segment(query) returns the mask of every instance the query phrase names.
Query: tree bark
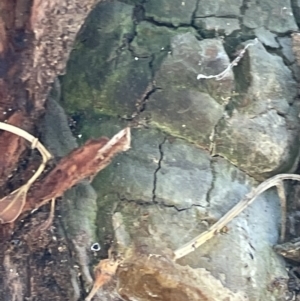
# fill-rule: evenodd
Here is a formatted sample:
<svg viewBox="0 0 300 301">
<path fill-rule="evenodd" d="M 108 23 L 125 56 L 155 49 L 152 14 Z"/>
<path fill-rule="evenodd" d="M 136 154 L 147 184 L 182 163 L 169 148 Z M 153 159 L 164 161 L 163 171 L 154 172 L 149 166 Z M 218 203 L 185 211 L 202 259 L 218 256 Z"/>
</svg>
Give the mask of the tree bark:
<svg viewBox="0 0 300 301">
<path fill-rule="evenodd" d="M 44 112 L 45 101 L 55 77 L 64 73 L 67 61 L 77 34 L 87 16 L 98 0 L 0 0 L 0 121 L 8 123 L 23 129 L 35 136 L 39 136 L 39 121 Z M 41 235 L 35 231 L 45 217 L 44 211 L 37 214 L 26 216 L 14 223 L 0 226 L 0 300 L 76 300 L 85 294 L 82 290 L 75 293 L 72 284 L 73 275 L 70 267 L 75 266 L 73 254 L 68 245 L 68 241 L 58 227 L 54 227 L 53 232 L 47 231 Z M 28 145 L 22 137 L 1 130 L 0 135 L 0 199 L 25 183 L 30 176 L 30 170 L 37 167 L 40 160 L 35 153 L 28 154 Z M 31 202 L 25 204 L 25 210 L 33 209 L 33 201 L 31 197 Z M 59 222 L 55 221 L 53 226 L 59 226 Z"/>
</svg>

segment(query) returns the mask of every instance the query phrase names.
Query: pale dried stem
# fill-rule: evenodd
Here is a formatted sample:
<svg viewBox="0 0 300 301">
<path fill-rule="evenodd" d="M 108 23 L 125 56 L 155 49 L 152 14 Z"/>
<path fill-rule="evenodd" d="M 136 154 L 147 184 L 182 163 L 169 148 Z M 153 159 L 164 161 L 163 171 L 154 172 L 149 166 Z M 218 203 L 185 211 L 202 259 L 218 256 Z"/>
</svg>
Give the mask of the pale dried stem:
<svg viewBox="0 0 300 301">
<path fill-rule="evenodd" d="M 48 217 L 46 221 L 38 228 L 37 232 L 42 231 L 44 231 L 48 229 L 52 224 L 54 218 L 55 210 L 55 203 L 56 199 L 54 198 L 52 198 L 51 201 L 50 212 Z"/>
<path fill-rule="evenodd" d="M 0 122 L 0 130 L 4 130 L 12 133 L 21 137 L 25 139 L 31 143 L 32 149 L 37 148 L 41 154 L 43 159 L 43 163 L 46 163 L 50 158 L 51 160 L 52 156 L 47 150 L 38 140 L 38 139 L 27 132 L 26 131 L 12 125 L 6 123 Z"/>
<path fill-rule="evenodd" d="M 280 200 L 281 208 L 281 228 L 280 243 L 284 242 L 286 230 L 286 220 L 287 214 L 286 201 L 286 197 L 284 187 L 284 185 L 282 181 L 279 181 L 277 185 L 276 184 L 278 195 Z"/>
<path fill-rule="evenodd" d="M 240 52 L 238 56 L 229 64 L 225 70 L 220 73 L 216 75 L 210 75 L 198 74 L 197 77 L 198 81 L 200 79 L 211 79 L 222 80 L 233 67 L 237 65 L 244 55 L 247 49 L 248 48 L 257 44 L 258 40 L 257 38 L 252 42 L 248 43 Z"/>
<path fill-rule="evenodd" d="M 38 139 L 27 132 L 19 128 L 12 125 L 6 123 L 0 122 L 0 130 L 4 130 L 10 132 L 23 138 L 29 141 L 31 144 L 32 149 L 37 148 L 42 156 L 42 162 L 37 170 L 31 178 L 27 181 L 28 182 L 16 190 L 12 192 L 7 196 L 1 199 L 0 202 L 5 200 L 9 197 L 13 197 L 9 204 L 6 208 L 2 214 L 7 212 L 14 204 L 16 201 L 20 201 L 19 210 L 15 212 L 15 216 L 9 220 L 4 220 L 0 217 L 0 222 L 13 222 L 19 215 L 23 208 L 25 204 L 27 192 L 30 187 L 41 174 L 44 171 L 47 161 L 53 157 L 42 144 L 38 140 Z"/>
<path fill-rule="evenodd" d="M 182 257 L 187 255 L 192 252 L 197 248 L 213 237 L 220 232 L 222 228 L 226 225 L 246 208 L 261 194 L 270 188 L 276 186 L 279 190 L 281 202 L 282 205 L 282 192 L 284 195 L 284 187 L 279 185 L 284 180 L 293 180 L 300 181 L 300 175 L 290 174 L 281 174 L 273 177 L 261 183 L 258 187 L 254 189 L 248 194 L 235 206 L 217 222 L 211 226 L 208 230 L 204 232 L 176 250 L 175 249 L 174 256 L 174 261 Z M 285 219 L 282 218 L 282 223 L 285 223 Z M 282 231 L 285 230 L 285 226 L 282 226 Z M 284 233 L 281 233 L 281 239 L 284 235 Z M 284 205 L 285 203 L 285 195 L 284 197 Z"/>
</svg>

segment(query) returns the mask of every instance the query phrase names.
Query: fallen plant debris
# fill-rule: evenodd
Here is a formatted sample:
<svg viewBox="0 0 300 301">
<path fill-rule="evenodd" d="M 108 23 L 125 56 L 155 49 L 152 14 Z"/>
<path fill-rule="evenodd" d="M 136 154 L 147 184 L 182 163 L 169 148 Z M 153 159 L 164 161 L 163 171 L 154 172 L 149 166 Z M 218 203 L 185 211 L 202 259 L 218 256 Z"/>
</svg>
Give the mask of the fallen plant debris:
<svg viewBox="0 0 300 301">
<path fill-rule="evenodd" d="M 256 38 L 255 37 L 254 41 L 249 43 L 241 50 L 240 51 L 237 57 L 229 64 L 225 70 L 220 73 L 216 75 L 210 75 L 198 74 L 197 77 L 198 81 L 200 79 L 211 79 L 222 80 L 229 72 L 233 67 L 238 65 L 239 62 L 243 57 L 249 47 L 252 46 L 256 45 L 258 43 L 258 39 Z"/>
<path fill-rule="evenodd" d="M 52 157 L 50 153 L 46 149 L 36 138 L 27 132 L 19 128 L 12 125 L 6 123 L 0 122 L 0 129 L 10 132 L 24 138 L 30 142 L 32 149 L 37 148 L 42 156 L 42 162 L 37 170 L 31 178 L 27 182 L 27 183 L 11 193 L 0 200 L 0 223 L 10 223 L 16 220 L 20 214 L 25 204 L 26 200 L 27 192 L 31 186 L 42 173 L 44 171 L 46 164 Z"/>
<path fill-rule="evenodd" d="M 276 186 L 279 197 L 281 204 L 282 211 L 281 226 L 281 231 L 280 240 L 283 241 L 285 236 L 286 208 L 286 199 L 284 191 L 283 180 L 293 180 L 300 181 L 300 175 L 294 174 L 280 174 L 270 178 L 263 182 L 254 189 L 249 193 L 241 200 L 229 211 L 218 221 L 214 224 L 206 231 L 202 233 L 181 247 L 174 251 L 173 261 L 181 258 L 196 250 L 196 249 L 209 240 L 222 231 L 222 230 L 228 223 L 242 212 L 246 208 L 261 194 L 272 187 Z"/>
<path fill-rule="evenodd" d="M 121 259 L 119 258 L 115 258 L 112 254 L 111 250 L 109 250 L 108 255 L 109 253 L 109 258 L 101 260 L 94 270 L 94 278 L 95 278 L 93 286 L 89 294 L 88 295 L 85 299 L 85 301 L 91 301 L 94 296 L 101 287 L 107 283 L 112 280 L 112 278 L 115 274 L 120 263 L 121 263 Z"/>
<path fill-rule="evenodd" d="M 37 139 L 26 132 L 22 130 L 7 124 L 0 123 L 0 128 L 14 133 L 30 141 L 33 148 L 38 148 L 42 154 L 43 160 L 39 168 L 26 184 L 0 200 L 0 220 L 1 224 L 14 222 L 22 213 L 31 210 L 36 209 L 52 200 L 53 204 L 55 199 L 63 194 L 67 190 L 85 178 L 92 177 L 107 166 L 115 155 L 130 148 L 130 128 L 128 127 L 122 130 L 111 139 L 104 137 L 89 140 L 82 146 L 72 151 L 66 156 L 58 162 L 57 166 L 41 179 L 36 181 L 45 168 L 46 163 L 51 157 L 50 153 L 45 149 Z"/>
</svg>

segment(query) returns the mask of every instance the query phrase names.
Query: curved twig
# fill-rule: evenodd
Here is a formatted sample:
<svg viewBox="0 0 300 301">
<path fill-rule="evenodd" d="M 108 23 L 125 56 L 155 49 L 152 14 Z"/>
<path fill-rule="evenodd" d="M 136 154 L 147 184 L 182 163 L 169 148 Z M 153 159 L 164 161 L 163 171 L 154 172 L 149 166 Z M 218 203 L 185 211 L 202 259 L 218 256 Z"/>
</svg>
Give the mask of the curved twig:
<svg viewBox="0 0 300 301">
<path fill-rule="evenodd" d="M 29 141 L 31 144 L 32 149 L 37 148 L 42 156 L 42 162 L 37 170 L 31 178 L 22 186 L 0 200 L 0 223 L 9 223 L 14 221 L 20 214 L 25 204 L 27 192 L 30 187 L 41 174 L 44 171 L 47 161 L 53 157 L 42 144 L 38 140 L 38 139 L 27 132 L 19 128 L 12 125 L 6 123 L 0 122 L 0 130 L 4 130 L 10 132 L 23 138 Z"/>
<path fill-rule="evenodd" d="M 236 205 L 226 214 L 217 222 L 211 226 L 208 230 L 202 233 L 181 247 L 174 251 L 174 261 L 190 253 L 220 232 L 223 227 L 225 226 L 234 218 L 239 214 L 255 200 L 259 195 L 267 190 L 273 186 L 280 187 L 280 183 L 284 180 L 293 180 L 300 181 L 300 175 L 292 174 L 279 174 L 261 183 L 258 187 L 254 189 L 248 194 Z M 280 189 L 279 192 L 280 195 Z M 281 195 L 278 196 L 281 197 Z"/>
</svg>

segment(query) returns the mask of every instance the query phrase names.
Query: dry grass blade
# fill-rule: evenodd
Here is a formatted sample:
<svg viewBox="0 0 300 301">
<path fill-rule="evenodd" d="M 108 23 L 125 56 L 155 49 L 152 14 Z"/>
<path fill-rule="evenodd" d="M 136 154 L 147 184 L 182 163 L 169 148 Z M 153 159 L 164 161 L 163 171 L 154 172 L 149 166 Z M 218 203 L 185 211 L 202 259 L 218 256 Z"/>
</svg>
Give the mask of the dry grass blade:
<svg viewBox="0 0 300 301">
<path fill-rule="evenodd" d="M 178 259 L 189 254 L 190 253 L 220 232 L 222 228 L 226 225 L 246 208 L 262 193 L 272 187 L 275 186 L 283 189 L 280 183 L 284 180 L 293 180 L 300 181 L 300 175 L 290 174 L 281 174 L 273 177 L 267 180 L 262 183 L 255 189 L 254 189 L 248 194 L 235 206 L 217 222 L 210 227 L 209 229 L 193 239 L 181 247 L 177 249 L 174 253 L 174 260 Z M 282 194 L 278 197 L 282 198 Z M 281 203 L 283 204 L 282 199 Z M 283 237 L 283 234 L 280 235 Z"/>
<path fill-rule="evenodd" d="M 286 211 L 287 213 L 286 202 L 286 198 L 283 181 L 279 181 L 278 184 L 276 184 L 278 196 L 279 196 L 281 204 L 281 228 L 280 243 L 283 243 L 285 238 L 286 228 L 286 220 L 287 216 Z"/>
<path fill-rule="evenodd" d="M 50 212 L 48 217 L 46 221 L 41 224 L 41 225 L 34 231 L 38 233 L 39 232 L 45 231 L 47 229 L 51 226 L 54 218 L 55 210 L 55 203 L 56 199 L 54 197 L 51 201 Z"/>
<path fill-rule="evenodd" d="M 0 200 L 0 223 L 9 223 L 15 221 L 21 213 L 26 201 L 27 192 L 30 187 L 41 174 L 43 171 L 47 162 L 51 157 L 51 155 L 41 143 L 33 136 L 27 132 L 19 128 L 12 125 L 0 122 L 0 129 L 10 132 L 14 134 L 22 137 L 32 143 L 31 144 L 32 148 L 37 148 L 40 152 L 42 156 L 42 162 L 38 169 L 30 179 L 23 186 L 16 190 L 11 193 Z"/>
<path fill-rule="evenodd" d="M 50 158 L 51 160 L 52 156 L 47 150 L 38 140 L 38 139 L 27 132 L 19 128 L 12 125 L 6 123 L 0 122 L 0 130 L 4 130 L 10 132 L 23 138 L 30 142 L 32 144 L 32 148 L 37 148 L 41 154 L 43 159 L 43 162 L 46 163 Z"/>
</svg>

